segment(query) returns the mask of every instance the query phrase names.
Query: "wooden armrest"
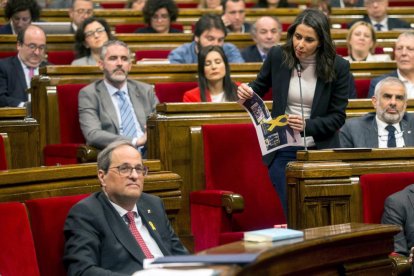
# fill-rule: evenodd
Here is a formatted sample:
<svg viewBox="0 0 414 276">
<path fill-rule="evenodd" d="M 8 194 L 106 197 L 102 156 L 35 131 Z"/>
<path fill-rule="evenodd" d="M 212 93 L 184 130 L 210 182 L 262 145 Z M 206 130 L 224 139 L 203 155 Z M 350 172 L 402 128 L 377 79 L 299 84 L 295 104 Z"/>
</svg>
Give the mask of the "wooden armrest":
<svg viewBox="0 0 414 276">
<path fill-rule="evenodd" d="M 233 193 L 231 194 L 226 194 L 222 195 L 222 205 L 224 208 L 227 214 L 239 213 L 243 211 L 244 207 L 244 200 L 242 196 L 238 194 Z"/>
<path fill-rule="evenodd" d="M 99 152 L 99 150 L 91 146 L 87 145 L 80 145 L 77 149 L 77 159 L 79 163 L 83 163 L 96 162 L 97 160 L 97 156 Z"/>
<path fill-rule="evenodd" d="M 408 257 L 401 255 L 395 254 L 391 254 L 393 255 L 389 255 L 393 263 L 395 275 L 411 275 L 411 265 L 408 261 Z"/>
</svg>

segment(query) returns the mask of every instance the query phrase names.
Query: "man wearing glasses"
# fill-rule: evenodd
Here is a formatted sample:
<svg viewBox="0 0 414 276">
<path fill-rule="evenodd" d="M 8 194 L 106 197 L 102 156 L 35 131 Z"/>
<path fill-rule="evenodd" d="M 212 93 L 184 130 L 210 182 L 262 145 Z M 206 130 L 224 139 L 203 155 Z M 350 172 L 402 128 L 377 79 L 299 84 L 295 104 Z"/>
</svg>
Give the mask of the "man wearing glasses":
<svg viewBox="0 0 414 276">
<path fill-rule="evenodd" d="M 60 9 L 65 8 L 69 8 L 69 16 L 72 22 L 72 33 L 76 33 L 77 30 L 85 19 L 93 15 L 93 0 L 56 0 L 47 7 L 49 8 Z"/>
<path fill-rule="evenodd" d="M 30 87 L 30 83 L 33 76 L 39 74 L 39 67 L 44 66 L 48 63 L 44 62 L 46 47 L 46 37 L 44 31 L 39 27 L 31 25 L 17 34 L 17 56 L 5 58 L 0 60 L 0 107 L 24 107 L 30 100 L 26 91 Z"/>
<path fill-rule="evenodd" d="M 16 34 L 24 29 L 32 23 L 30 22 L 35 22 L 39 19 L 41 8 L 35 0 L 14 0 L 12 1 L 8 1 L 4 9 L 4 13 L 7 20 L 9 20 L 9 23 L 5 25 L 0 27 L 0 34 Z"/>
<path fill-rule="evenodd" d="M 129 141 L 117 141 L 108 145 L 98 156 L 97 162 L 98 170 L 98 177 L 103 191 L 93 194 L 76 204 L 69 212 L 64 228 L 64 233 L 66 241 L 65 252 L 63 260 L 69 276 L 74 275 L 131 275 L 136 271 L 143 269 L 143 259 L 172 255 L 181 255 L 189 254 L 175 233 L 168 219 L 161 198 L 143 193 L 144 179 L 148 169 L 143 165 L 141 156 L 138 150 Z"/>
<path fill-rule="evenodd" d="M 375 93 L 372 98 L 372 102 L 376 112 L 372 112 L 360 117 L 347 119 L 344 125 L 339 132 L 341 147 L 348 148 L 356 148 L 360 147 L 369 148 L 381 148 L 404 147 L 409 147 L 414 146 L 414 114 L 406 113 L 407 101 L 407 95 L 406 88 L 403 82 L 395 77 L 387 77 L 379 82 L 375 88 Z"/>
</svg>

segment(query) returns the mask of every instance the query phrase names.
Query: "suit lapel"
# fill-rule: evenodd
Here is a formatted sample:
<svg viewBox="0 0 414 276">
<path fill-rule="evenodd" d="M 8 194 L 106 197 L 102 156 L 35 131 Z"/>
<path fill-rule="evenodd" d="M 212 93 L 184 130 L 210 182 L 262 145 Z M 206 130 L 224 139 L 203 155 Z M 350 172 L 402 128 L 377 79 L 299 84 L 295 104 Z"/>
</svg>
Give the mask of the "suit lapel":
<svg viewBox="0 0 414 276">
<path fill-rule="evenodd" d="M 15 56 L 12 61 L 13 65 L 15 68 L 14 72 L 17 72 L 17 83 L 19 83 L 26 89 L 28 88 L 27 85 L 25 76 L 24 71 L 20 62 L 17 56 Z"/>
<path fill-rule="evenodd" d="M 102 102 L 101 106 L 100 107 L 104 109 L 106 109 L 102 111 L 105 112 L 110 115 L 108 116 L 110 117 L 112 122 L 116 128 L 117 129 L 117 133 L 120 133 L 120 127 L 117 114 L 111 97 L 104 83 L 104 81 L 99 81 L 96 85 L 96 89 L 98 96 Z"/>
<path fill-rule="evenodd" d="M 318 104 L 320 103 L 320 99 L 324 90 L 324 86 L 329 84 L 325 84 L 320 78 L 317 78 L 317 82 L 316 84 L 314 97 L 312 103 L 311 114 L 311 118 L 316 110 L 318 110 Z M 326 91 L 328 91 L 327 89 Z"/>
<path fill-rule="evenodd" d="M 365 132 L 365 135 L 361 135 L 361 137 L 366 137 L 367 145 L 368 143 L 367 147 L 372 148 L 377 148 L 379 147 L 378 140 L 378 127 L 376 123 L 376 115 L 373 115 L 373 119 L 369 128 L 365 128 L 363 131 Z"/>
</svg>

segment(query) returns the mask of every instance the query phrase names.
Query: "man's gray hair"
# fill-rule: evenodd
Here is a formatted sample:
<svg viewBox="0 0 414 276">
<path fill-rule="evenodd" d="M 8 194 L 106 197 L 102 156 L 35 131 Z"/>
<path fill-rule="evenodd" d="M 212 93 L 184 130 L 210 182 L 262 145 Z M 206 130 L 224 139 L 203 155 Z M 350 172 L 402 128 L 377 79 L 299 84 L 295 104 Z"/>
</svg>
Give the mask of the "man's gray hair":
<svg viewBox="0 0 414 276">
<path fill-rule="evenodd" d="M 398 37 L 396 42 L 398 42 L 399 41 L 401 37 L 413 37 L 414 39 L 414 31 L 410 30 L 411 31 L 406 31 L 401 33 Z"/>
<path fill-rule="evenodd" d="M 73 9 L 76 2 L 80 0 L 72 0 L 71 7 Z M 92 0 L 84 0 L 82 1 L 92 2 Z"/>
<path fill-rule="evenodd" d="M 118 140 L 111 143 L 101 151 L 98 155 L 97 160 L 97 164 L 98 170 L 103 170 L 106 174 L 108 171 L 112 161 L 112 152 L 116 149 L 122 146 L 129 146 L 135 149 L 136 149 L 132 143 L 130 141 L 126 140 Z M 137 152 L 139 152 L 138 149 Z"/>
<path fill-rule="evenodd" d="M 252 37 L 255 37 L 257 33 L 257 27 L 256 25 L 259 20 L 263 18 L 269 18 L 273 20 L 277 23 L 278 27 L 278 32 L 281 33 L 282 33 L 282 25 L 280 21 L 277 17 L 273 16 L 263 16 L 259 18 L 251 25 L 250 33 Z"/>
<path fill-rule="evenodd" d="M 382 89 L 384 85 L 390 84 L 396 86 L 402 86 L 404 89 L 404 100 L 408 99 L 407 98 L 407 91 L 405 86 L 403 82 L 399 79 L 395 77 L 387 77 L 383 79 L 375 86 L 374 96 L 378 99 L 380 98 L 380 92 Z"/>
<path fill-rule="evenodd" d="M 128 55 L 129 61 L 131 58 L 131 54 L 130 49 L 126 43 L 122 41 L 118 40 L 110 40 L 106 42 L 105 42 L 102 47 L 100 55 L 100 59 L 103 60 L 106 54 L 108 47 L 115 45 L 121 46 L 127 49 L 128 51 Z"/>
</svg>

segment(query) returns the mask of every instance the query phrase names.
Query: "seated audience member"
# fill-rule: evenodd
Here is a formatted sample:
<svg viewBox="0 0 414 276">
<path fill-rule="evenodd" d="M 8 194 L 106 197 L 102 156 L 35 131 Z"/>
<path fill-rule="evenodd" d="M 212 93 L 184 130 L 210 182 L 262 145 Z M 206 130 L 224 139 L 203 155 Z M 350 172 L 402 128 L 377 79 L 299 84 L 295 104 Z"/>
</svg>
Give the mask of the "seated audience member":
<svg viewBox="0 0 414 276">
<path fill-rule="evenodd" d="M 146 0 L 128 0 L 128 2 L 126 4 L 125 8 L 129 8 L 129 9 L 142 11 L 144 6 L 146 2 Z"/>
<path fill-rule="evenodd" d="M 26 89 L 30 88 L 32 76 L 39 74 L 39 67 L 44 66 L 47 64 L 44 60 L 45 59 L 46 43 L 46 36 L 44 32 L 41 28 L 34 25 L 29 25 L 28 27 L 20 31 L 17 35 L 17 56 L 5 58 L 0 60 L 0 107 L 22 107 L 26 105 L 26 102 L 30 101 Z"/>
<path fill-rule="evenodd" d="M 131 68 L 131 61 L 130 50 L 126 44 L 121 41 L 112 40 L 105 43 L 102 48 L 100 59 L 97 63 L 104 74 L 104 79 L 96 81 L 85 87 L 79 93 L 79 120 L 81 129 L 87 143 L 89 145 L 102 149 L 115 140 L 123 140 L 127 139 L 138 148 L 142 149 L 146 142 L 146 120 L 155 110 L 158 100 L 151 85 L 137 81 L 126 79 Z"/>
<path fill-rule="evenodd" d="M 89 17 L 82 24 L 76 33 L 75 38 L 75 47 L 77 58 L 72 63 L 72 65 L 80 66 L 85 65 L 97 65 L 100 58 L 101 49 L 104 43 L 109 40 L 113 39 L 111 32 L 110 27 L 106 20 L 101 18 Z"/>
<path fill-rule="evenodd" d="M 71 6 L 69 10 L 69 16 L 72 22 L 72 27 L 73 33 L 76 33 L 78 29 L 86 18 L 93 16 L 94 9 L 93 8 L 93 4 L 92 0 L 73 0 Z"/>
<path fill-rule="evenodd" d="M 251 25 L 245 21 L 245 0 L 222 0 L 223 13 L 222 18 L 223 22 L 226 27 L 228 32 L 241 33 L 246 33 L 250 31 Z"/>
<path fill-rule="evenodd" d="M 4 14 L 7 21 L 9 21 L 8 23 L 0 27 L 0 34 L 16 34 L 27 27 L 33 22 L 38 21 L 40 14 L 41 8 L 38 3 L 34 0 L 15 0 L 11 1 L 7 1 L 6 5 L 4 9 Z"/>
<path fill-rule="evenodd" d="M 237 85 L 231 80 L 230 73 L 230 67 L 221 46 L 208 46 L 203 48 L 202 48 L 199 54 L 198 71 L 198 80 L 199 86 L 184 93 L 183 102 L 221 102 L 236 101 L 238 100 L 237 93 Z"/>
<path fill-rule="evenodd" d="M 243 63 L 244 61 L 239 51 L 236 46 L 230 43 L 224 43 L 227 32 L 222 20 L 219 15 L 213 14 L 203 14 L 200 19 L 196 22 L 194 32 L 193 41 L 190 43 L 186 43 L 179 47 L 171 51 L 168 57 L 170 63 L 179 63 L 184 64 L 193 63 L 197 63 L 197 56 L 200 48 L 212 45 L 224 47 L 223 48 L 229 63 Z"/>
<path fill-rule="evenodd" d="M 376 43 L 376 34 L 371 24 L 364 21 L 359 21 L 354 24 L 350 29 L 347 35 L 347 42 L 348 52 L 349 56 L 345 57 L 344 58 L 350 61 L 365 61 L 374 62 L 387 61 L 391 61 L 390 55 L 384 54 L 374 54 Z"/>
<path fill-rule="evenodd" d="M 242 50 L 241 54 L 245 62 L 263 62 L 266 58 L 270 48 L 278 44 L 280 40 L 282 32 L 282 27 L 280 21 L 276 17 L 266 16 L 261 17 L 253 24 L 250 32 L 255 44 L 248 47 Z"/>
<path fill-rule="evenodd" d="M 258 0 L 257 4 L 253 7 L 258 8 L 283 8 L 292 7 L 296 7 L 296 5 L 288 2 L 288 0 Z"/>
<path fill-rule="evenodd" d="M 333 7 L 337 8 L 342 7 L 340 8 L 349 7 L 363 7 L 364 5 L 364 0 L 332 0 L 330 1 L 331 7 Z"/>
<path fill-rule="evenodd" d="M 313 8 L 319 9 L 320 10 L 329 18 L 332 12 L 332 9 L 329 0 L 317 0 L 313 2 L 310 7 Z"/>
<path fill-rule="evenodd" d="M 209 9 L 222 10 L 221 0 L 200 0 L 199 3 L 198 8 L 205 9 Z"/>
<path fill-rule="evenodd" d="M 6 5 L 8 1 L 9 0 L 1 0 L 0 3 L 0 8 L 4 8 Z"/>
<path fill-rule="evenodd" d="M 389 76 L 396 77 L 400 79 L 406 86 L 408 98 L 414 98 L 414 31 L 406 31 L 408 32 L 401 33 L 397 39 L 394 52 L 394 56 L 397 66 L 397 70 L 391 72 L 391 73 L 380 76 L 371 80 L 369 92 L 367 97 L 372 97 L 374 93 L 374 89 L 379 81 Z"/>
<path fill-rule="evenodd" d="M 384 208 L 384 212 L 382 216 L 381 223 L 386 224 L 391 224 L 400 226 L 403 230 L 394 237 L 394 252 L 401 255 L 408 257 L 410 253 L 410 249 L 414 246 L 414 210 L 413 206 L 414 200 L 414 184 L 408 186 L 402 190 L 389 196 L 385 201 Z"/>
<path fill-rule="evenodd" d="M 142 12 L 143 12 L 144 21 L 149 26 L 142 28 L 140 28 L 135 31 L 137 33 L 182 33 L 182 30 L 175 29 L 171 27 L 171 22 L 176 21 L 178 14 L 178 8 L 174 0 L 147 0 Z"/>
<path fill-rule="evenodd" d="M 410 24 L 400 19 L 396 18 L 390 18 L 387 13 L 388 5 L 388 0 L 365 0 L 364 3 L 367 11 L 367 15 L 364 15 L 362 21 L 368 22 L 375 27 L 376 31 L 386 31 L 394 29 L 399 29 L 403 28 L 405 29 L 410 28 Z M 361 20 L 357 20 L 350 23 L 348 27 L 350 28 L 354 23 Z"/>
<path fill-rule="evenodd" d="M 69 276 L 74 275 L 132 275 L 135 271 L 143 270 L 143 259 L 172 255 L 184 255 L 188 252 L 175 233 L 166 214 L 163 202 L 160 198 L 143 192 L 144 184 L 144 178 L 148 170 L 143 164 L 141 155 L 134 145 L 127 141 L 117 141 L 108 145 L 98 156 L 97 164 L 98 168 L 98 177 L 103 191 L 94 193 L 72 207 L 68 215 L 64 226 L 65 244 L 65 251 L 63 260 Z"/>
<path fill-rule="evenodd" d="M 392 77 L 387 77 L 379 82 L 375 89 L 375 94 L 372 98 L 372 102 L 376 112 L 372 112 L 360 117 L 347 119 L 344 125 L 340 130 L 339 135 L 341 147 L 350 148 L 366 147 L 367 148 L 384 148 L 397 147 L 414 146 L 414 114 L 406 113 L 407 101 L 407 95 L 405 86 L 398 78 Z"/>
</svg>

